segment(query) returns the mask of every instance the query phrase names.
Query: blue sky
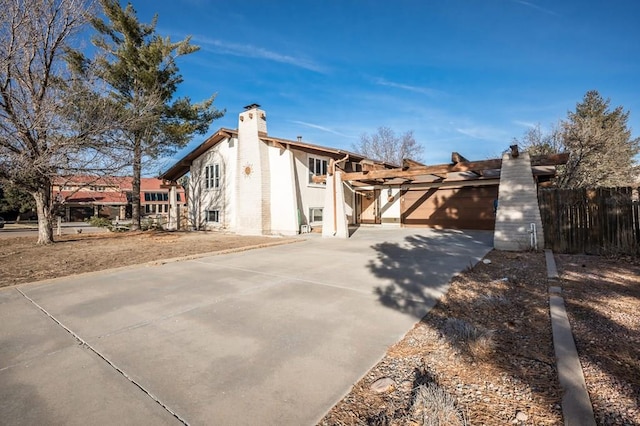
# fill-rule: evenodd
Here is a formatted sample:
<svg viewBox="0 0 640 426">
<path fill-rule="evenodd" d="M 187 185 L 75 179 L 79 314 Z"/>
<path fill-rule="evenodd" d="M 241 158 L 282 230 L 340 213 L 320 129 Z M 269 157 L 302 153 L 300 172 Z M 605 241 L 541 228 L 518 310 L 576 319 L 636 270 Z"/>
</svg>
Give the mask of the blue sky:
<svg viewBox="0 0 640 426">
<path fill-rule="evenodd" d="M 163 1 L 137 0 L 132 3 L 144 23 L 158 12 L 158 32 L 177 40 L 190 34 L 201 50 L 178 61 L 184 80 L 179 94 L 198 102 L 217 92 L 216 107 L 227 110 L 225 117 L 212 123 L 209 134 L 221 127 L 237 128 L 237 117 L 245 105 L 258 102 L 267 113 L 269 135 L 292 139 L 300 135 L 308 142 L 349 150 L 364 132 L 371 133 L 383 125 L 400 133 L 413 129 L 417 141 L 424 146 L 424 163 L 449 163 L 451 151 L 457 151 L 473 161 L 497 156 L 536 122 L 546 127 L 566 117 L 588 90 L 596 89 L 615 106 L 622 105 L 631 112 L 629 123 L 637 137 L 640 133 L 640 7 L 638 0 L 402 0 L 392 1 L 370 0 L 268 0 L 183 0 Z M 196 137 L 177 157 L 199 144 L 205 137 Z M 173 159 L 165 159 L 165 169 Z"/>
</svg>

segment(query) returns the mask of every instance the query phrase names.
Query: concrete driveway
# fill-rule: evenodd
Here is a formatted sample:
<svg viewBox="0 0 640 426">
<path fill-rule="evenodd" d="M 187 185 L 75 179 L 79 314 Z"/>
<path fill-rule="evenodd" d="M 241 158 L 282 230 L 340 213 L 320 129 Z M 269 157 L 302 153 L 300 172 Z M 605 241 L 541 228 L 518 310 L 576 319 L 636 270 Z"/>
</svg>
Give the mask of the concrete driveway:
<svg viewBox="0 0 640 426">
<path fill-rule="evenodd" d="M 0 291 L 0 414 L 3 424 L 285 424 L 315 424 L 384 354 L 387 348 L 402 337 L 436 302 L 453 274 L 477 262 L 491 249 L 492 233 L 478 232 L 359 228 L 350 240 L 325 239 L 315 236 L 293 244 L 154 266 L 143 266 L 24 285 Z"/>
</svg>

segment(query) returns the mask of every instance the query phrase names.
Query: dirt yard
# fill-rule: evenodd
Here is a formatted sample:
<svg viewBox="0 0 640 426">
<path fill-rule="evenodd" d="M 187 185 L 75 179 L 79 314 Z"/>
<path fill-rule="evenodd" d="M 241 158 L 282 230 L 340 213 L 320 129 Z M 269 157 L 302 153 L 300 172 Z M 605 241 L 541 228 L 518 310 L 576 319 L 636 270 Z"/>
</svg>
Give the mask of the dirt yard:
<svg viewBox="0 0 640 426">
<path fill-rule="evenodd" d="M 20 237 L 0 239 L 0 287 L 81 273 L 94 271 L 192 255 L 295 241 L 291 239 L 264 237 L 254 237 L 208 232 L 174 232 L 149 231 L 140 232 L 64 235 L 56 238 L 56 243 L 48 246 L 35 246 L 36 237 Z"/>
<path fill-rule="evenodd" d="M 356 384 L 348 395 L 327 414 L 321 425 L 562 425 L 561 391 L 557 378 L 548 304 L 548 283 L 543 253 L 512 253 L 493 251 L 486 257 L 491 263 L 481 263 L 454 279 L 449 291 L 436 307 L 399 342 L 389 349 L 385 357 Z M 558 266 L 562 275 L 561 285 L 565 288 L 565 296 L 597 422 L 601 425 L 640 425 L 640 268 L 637 258 L 614 261 L 599 257 L 560 256 Z"/>
</svg>

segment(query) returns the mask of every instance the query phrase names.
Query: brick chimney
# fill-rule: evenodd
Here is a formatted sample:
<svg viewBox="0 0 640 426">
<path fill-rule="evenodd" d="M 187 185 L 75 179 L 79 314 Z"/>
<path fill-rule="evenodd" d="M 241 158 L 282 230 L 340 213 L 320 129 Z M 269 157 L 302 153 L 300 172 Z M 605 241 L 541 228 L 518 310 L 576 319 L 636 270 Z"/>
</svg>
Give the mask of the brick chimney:
<svg viewBox="0 0 640 426">
<path fill-rule="evenodd" d="M 512 152 L 503 154 L 500 181 L 498 203 L 494 235 L 494 247 L 499 250 L 522 251 L 530 249 L 532 232 L 531 224 L 535 225 L 535 234 L 538 249 L 544 248 L 544 236 L 537 195 L 537 186 L 532 174 L 530 157 L 528 153 L 517 153 Z"/>
</svg>

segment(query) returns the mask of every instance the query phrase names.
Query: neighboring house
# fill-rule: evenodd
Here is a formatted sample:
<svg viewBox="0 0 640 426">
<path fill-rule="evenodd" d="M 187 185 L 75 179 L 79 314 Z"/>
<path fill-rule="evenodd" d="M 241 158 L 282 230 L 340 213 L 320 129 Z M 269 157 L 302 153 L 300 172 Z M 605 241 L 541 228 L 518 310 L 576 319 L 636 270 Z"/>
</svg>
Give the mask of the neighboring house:
<svg viewBox="0 0 640 426">
<path fill-rule="evenodd" d="M 58 213 L 65 221 L 81 221 L 93 216 L 105 217 L 115 219 L 124 219 L 127 214 L 127 208 L 130 204 L 131 183 L 130 178 L 118 177 L 100 178 L 82 175 L 57 177 L 52 186 L 52 195 L 58 207 Z"/>
<path fill-rule="evenodd" d="M 96 177 L 80 175 L 79 176 L 58 177 L 52 186 L 52 194 L 58 207 L 58 213 L 67 221 L 81 221 L 94 216 L 118 220 L 130 219 L 132 210 L 131 198 L 132 188 L 132 177 Z M 141 216 L 163 217 L 167 221 L 169 216 L 169 188 L 162 185 L 162 180 L 155 178 L 141 178 Z M 177 186 L 176 191 L 178 206 L 186 207 L 186 197 L 183 187 Z"/>
<path fill-rule="evenodd" d="M 299 137 L 296 141 L 268 136 L 266 113 L 253 103 L 240 113 L 237 130 L 220 129 L 160 176 L 172 187 L 169 197 L 172 210 L 177 202 L 173 197 L 178 179 L 189 173 L 189 199 L 188 210 L 189 226 L 195 229 L 222 229 L 241 234 L 293 235 L 306 231 L 310 228 L 321 227 L 324 236 L 349 237 L 348 225 L 368 224 L 382 226 L 420 226 L 440 228 L 496 230 L 497 239 L 506 234 L 511 239 L 529 238 L 529 231 L 524 229 L 535 218 L 522 214 L 522 209 L 535 210 L 537 185 L 555 174 L 555 165 L 566 161 L 566 154 L 531 158 L 527 154 L 507 153 L 501 158 L 470 162 L 454 151 L 451 163 L 429 166 L 406 159 L 401 167 L 374 161 L 350 152 L 306 143 Z M 169 221 L 168 229 L 177 229 L 177 224 Z M 518 191 L 515 197 L 510 192 L 514 187 Z M 508 225 L 506 230 L 501 229 L 504 222 Z M 504 164 L 508 173 L 502 174 Z"/>
<path fill-rule="evenodd" d="M 169 187 L 163 184 L 163 180 L 156 178 L 141 178 L 141 192 L 140 196 L 141 210 L 142 217 L 150 217 L 168 219 L 170 210 L 169 191 Z M 185 190 L 179 185 L 176 192 L 178 210 L 177 213 L 178 217 L 186 211 L 187 203 Z"/>
</svg>

